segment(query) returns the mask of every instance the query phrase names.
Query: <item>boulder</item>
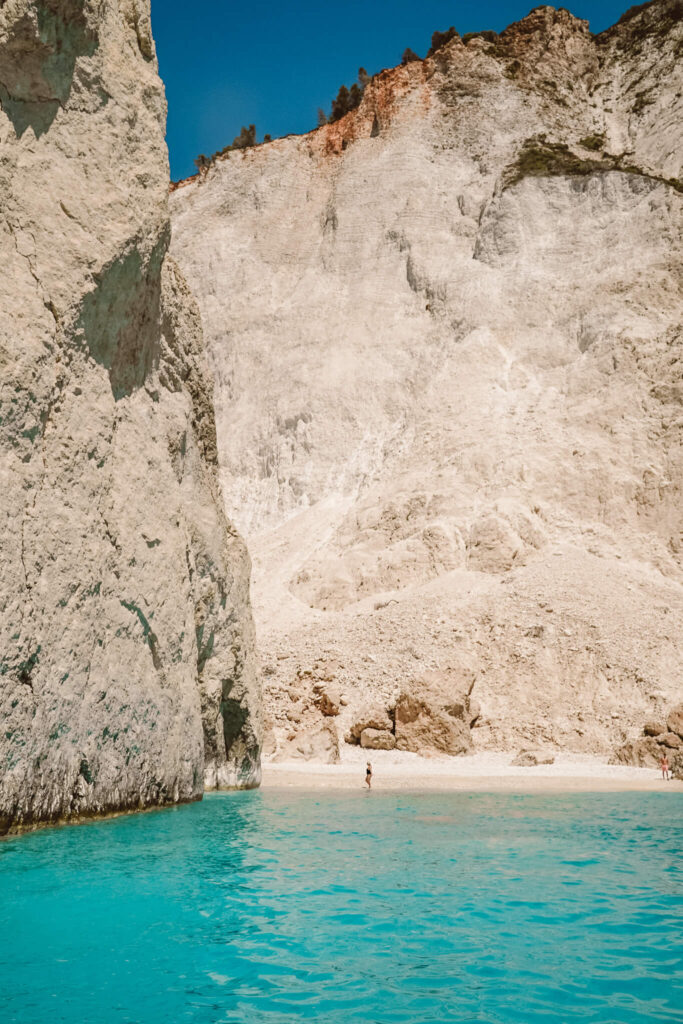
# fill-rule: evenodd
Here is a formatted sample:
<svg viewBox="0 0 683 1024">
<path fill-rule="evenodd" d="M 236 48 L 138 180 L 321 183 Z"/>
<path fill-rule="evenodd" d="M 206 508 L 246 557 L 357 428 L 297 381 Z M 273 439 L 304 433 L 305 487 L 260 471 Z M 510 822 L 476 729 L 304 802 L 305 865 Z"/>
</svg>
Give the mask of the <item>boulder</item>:
<svg viewBox="0 0 683 1024">
<path fill-rule="evenodd" d="M 338 737 L 333 725 L 326 718 L 314 723 L 307 722 L 301 729 L 284 744 L 274 759 L 278 761 L 284 761 L 292 759 L 300 759 L 330 764 L 338 763 L 340 759 Z"/>
<path fill-rule="evenodd" d="M 327 717 L 335 717 L 340 713 L 341 699 L 339 690 L 336 686 L 328 684 L 324 686 L 319 684 L 314 686 L 315 702 L 322 714 Z"/>
<path fill-rule="evenodd" d="M 391 732 L 393 731 L 393 722 L 386 708 L 376 703 L 376 705 L 366 705 L 356 714 L 354 722 L 345 738 L 346 743 L 359 744 L 362 732 L 368 729 Z"/>
<path fill-rule="evenodd" d="M 547 755 L 530 750 L 520 750 L 511 762 L 511 766 L 520 767 L 529 767 L 547 764 L 553 764 L 555 759 L 553 755 Z"/>
<path fill-rule="evenodd" d="M 662 721 L 647 721 L 643 729 L 643 734 L 646 736 L 652 736 L 656 737 L 667 732 L 666 724 Z"/>
<path fill-rule="evenodd" d="M 683 781 L 683 750 L 675 753 L 670 760 L 670 773 L 672 778 Z"/>
<path fill-rule="evenodd" d="M 465 696 L 455 698 L 440 691 L 417 684 L 414 690 L 401 693 L 396 705 L 395 718 L 396 748 L 421 754 L 430 753 L 457 755 L 469 753 L 473 748 L 470 733 L 470 709 L 469 698 Z"/>
<path fill-rule="evenodd" d="M 683 704 L 680 704 L 673 709 L 672 710 L 667 717 L 667 728 L 669 732 L 677 734 L 679 736 L 683 737 Z"/>
<path fill-rule="evenodd" d="M 613 764 L 622 764 L 643 767 L 657 767 L 660 761 L 662 750 L 654 737 L 644 737 L 624 744 L 615 751 L 610 761 Z"/>
<path fill-rule="evenodd" d="M 391 731 L 368 728 L 363 730 L 360 737 L 360 743 L 361 747 L 369 749 L 393 750 L 396 746 L 396 739 Z"/>
<path fill-rule="evenodd" d="M 656 737 L 657 743 L 662 746 L 672 749 L 677 749 L 683 746 L 683 740 L 675 733 L 671 732 L 667 732 Z"/>
</svg>

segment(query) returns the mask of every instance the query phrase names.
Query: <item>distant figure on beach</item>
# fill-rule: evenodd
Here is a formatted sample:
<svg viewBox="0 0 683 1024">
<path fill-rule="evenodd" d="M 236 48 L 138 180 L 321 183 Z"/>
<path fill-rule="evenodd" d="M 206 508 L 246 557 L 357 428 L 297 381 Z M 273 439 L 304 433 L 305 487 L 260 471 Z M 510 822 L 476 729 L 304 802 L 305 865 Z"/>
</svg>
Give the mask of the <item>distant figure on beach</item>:
<svg viewBox="0 0 683 1024">
<path fill-rule="evenodd" d="M 372 775 L 372 766 L 370 762 L 367 762 L 366 771 L 365 783 L 369 789 L 371 789 Z"/>
<path fill-rule="evenodd" d="M 662 757 L 660 764 L 661 765 L 662 777 L 663 779 L 668 781 L 670 777 L 669 774 L 669 765 L 666 753 Z"/>
</svg>

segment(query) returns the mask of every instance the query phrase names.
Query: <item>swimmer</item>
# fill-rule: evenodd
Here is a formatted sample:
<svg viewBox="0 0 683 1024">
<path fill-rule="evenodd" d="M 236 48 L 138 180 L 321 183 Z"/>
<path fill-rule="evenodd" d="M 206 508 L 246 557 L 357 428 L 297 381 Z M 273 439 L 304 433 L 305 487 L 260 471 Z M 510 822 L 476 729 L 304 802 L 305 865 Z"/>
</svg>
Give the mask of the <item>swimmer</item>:
<svg viewBox="0 0 683 1024">
<path fill-rule="evenodd" d="M 365 783 L 369 789 L 371 789 L 372 775 L 372 765 L 368 760 L 367 764 L 366 769 Z"/>
</svg>

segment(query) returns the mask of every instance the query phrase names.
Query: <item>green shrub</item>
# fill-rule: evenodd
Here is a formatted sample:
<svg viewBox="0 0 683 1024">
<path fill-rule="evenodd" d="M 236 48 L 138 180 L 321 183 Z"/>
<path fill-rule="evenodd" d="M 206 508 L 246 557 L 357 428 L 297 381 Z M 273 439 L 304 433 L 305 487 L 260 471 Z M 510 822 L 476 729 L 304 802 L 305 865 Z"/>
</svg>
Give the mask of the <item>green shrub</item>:
<svg viewBox="0 0 683 1024">
<path fill-rule="evenodd" d="M 584 138 L 579 141 L 579 145 L 586 149 L 593 151 L 602 151 L 604 147 L 604 143 L 605 139 L 603 134 L 594 134 L 596 135 L 591 135 Z"/>
<path fill-rule="evenodd" d="M 495 43 L 498 39 L 498 35 L 495 31 L 489 30 L 481 30 L 483 31 L 472 32 L 464 34 L 462 38 L 462 42 L 467 45 L 471 39 L 478 37 L 483 38 L 486 42 Z"/>
<path fill-rule="evenodd" d="M 234 150 L 250 148 L 256 145 L 256 132 L 255 125 L 252 124 L 248 127 L 242 126 L 239 136 L 236 136 L 233 140 L 232 146 L 230 148 Z"/>
<path fill-rule="evenodd" d="M 346 114 L 355 109 L 360 105 L 365 87 L 370 80 L 370 76 L 367 73 L 364 68 L 360 68 L 358 75 L 359 83 L 353 83 L 349 90 L 344 84 L 340 88 L 336 98 L 333 100 L 329 122 L 332 123 L 343 118 Z M 320 123 L 320 112 L 319 113 L 319 125 Z"/>
<path fill-rule="evenodd" d="M 427 54 L 428 57 L 432 56 L 452 39 L 458 36 L 458 34 L 454 26 L 452 26 L 444 32 L 436 31 L 433 34 L 431 40 L 431 46 Z"/>
<path fill-rule="evenodd" d="M 199 173 L 201 174 L 207 171 L 219 157 L 223 156 L 232 151 L 250 148 L 256 145 L 256 129 L 254 124 L 247 127 L 242 126 L 240 134 L 234 138 L 232 144 L 228 145 L 217 151 L 209 158 L 202 154 L 195 158 L 194 163 Z M 270 135 L 264 135 L 264 142 L 269 142 L 273 140 Z"/>
</svg>

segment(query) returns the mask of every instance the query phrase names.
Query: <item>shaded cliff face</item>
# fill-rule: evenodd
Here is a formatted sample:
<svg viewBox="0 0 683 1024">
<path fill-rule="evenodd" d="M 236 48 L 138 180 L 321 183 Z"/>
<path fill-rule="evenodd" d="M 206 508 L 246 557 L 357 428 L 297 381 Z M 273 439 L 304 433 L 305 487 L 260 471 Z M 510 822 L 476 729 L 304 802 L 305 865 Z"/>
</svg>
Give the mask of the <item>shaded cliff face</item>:
<svg viewBox="0 0 683 1024">
<path fill-rule="evenodd" d="M 0 830 L 34 822 L 201 797 L 205 775 L 209 784 L 252 784 L 258 780 L 260 728 L 246 551 L 217 501 L 215 427 L 198 310 L 179 271 L 168 257 L 167 157 L 164 142 L 165 102 L 150 31 L 147 1 L 7 0 L 0 11 L 0 334 L 0 567 Z"/>
<path fill-rule="evenodd" d="M 254 601 L 266 669 L 267 707 L 282 736 L 291 735 L 314 681 L 336 679 L 348 698 L 340 730 L 369 693 L 390 703 L 400 689 L 434 671 L 447 675 L 455 693 L 470 679 L 483 712 L 473 732 L 476 745 L 505 747 L 536 740 L 579 751 L 605 751 L 671 702 L 681 685 L 683 623 L 681 249 L 681 6 L 658 1 L 597 38 L 568 12 L 543 6 L 492 42 L 453 40 L 432 58 L 374 76 L 358 111 L 314 133 L 231 154 L 172 194 L 173 251 L 199 300 L 214 374 L 221 476 L 227 509 L 248 536 L 254 564 Z"/>
</svg>

